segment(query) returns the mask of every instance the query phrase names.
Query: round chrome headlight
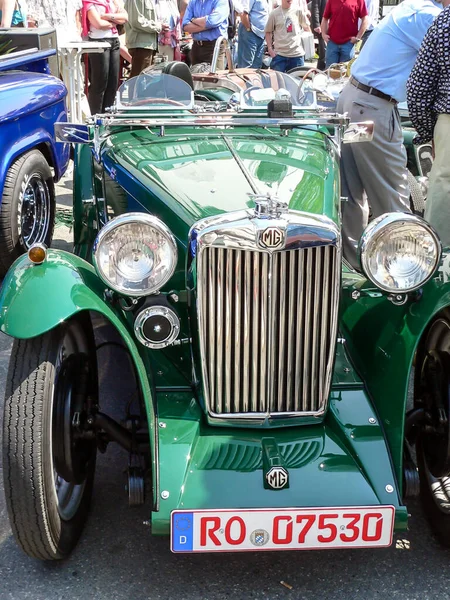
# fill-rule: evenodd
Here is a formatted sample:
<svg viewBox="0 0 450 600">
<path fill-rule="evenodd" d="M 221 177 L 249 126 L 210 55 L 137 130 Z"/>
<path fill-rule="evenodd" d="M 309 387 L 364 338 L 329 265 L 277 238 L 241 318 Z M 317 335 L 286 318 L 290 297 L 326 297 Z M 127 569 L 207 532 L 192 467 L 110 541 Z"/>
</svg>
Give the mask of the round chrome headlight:
<svg viewBox="0 0 450 600">
<path fill-rule="evenodd" d="M 155 217 L 144 213 L 127 213 L 111 220 L 100 231 L 95 241 L 93 251 L 93 258 L 94 264 L 100 277 L 110 288 L 124 295 L 136 297 L 149 295 L 158 291 L 168 281 L 175 271 L 177 260 L 177 251 L 175 239 L 170 231 L 162 221 Z"/>
<path fill-rule="evenodd" d="M 361 238 L 359 246 L 359 255 L 362 268 L 365 274 L 376 286 L 385 291 L 395 293 L 406 293 L 418 289 L 432 277 L 439 263 L 441 255 L 441 245 L 438 237 L 431 226 L 422 219 L 412 214 L 396 213 L 387 213 L 375 219 L 368 225 Z"/>
</svg>

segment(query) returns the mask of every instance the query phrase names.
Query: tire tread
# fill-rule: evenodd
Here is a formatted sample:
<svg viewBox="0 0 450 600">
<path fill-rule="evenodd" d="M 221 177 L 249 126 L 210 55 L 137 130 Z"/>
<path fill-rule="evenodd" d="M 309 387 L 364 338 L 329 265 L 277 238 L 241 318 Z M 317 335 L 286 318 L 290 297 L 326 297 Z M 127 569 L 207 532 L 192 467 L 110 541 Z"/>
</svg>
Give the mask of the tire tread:
<svg viewBox="0 0 450 600">
<path fill-rule="evenodd" d="M 45 493 L 41 460 L 42 430 L 42 413 L 44 406 L 45 385 L 49 366 L 47 360 L 51 335 L 44 335 L 31 340 L 18 340 L 14 342 L 7 380 L 4 426 L 4 455 L 5 493 L 12 529 L 20 546 L 30 556 L 45 560 L 60 558 L 58 551 L 52 539 L 45 509 Z M 49 546 L 55 551 L 50 553 Z"/>
</svg>

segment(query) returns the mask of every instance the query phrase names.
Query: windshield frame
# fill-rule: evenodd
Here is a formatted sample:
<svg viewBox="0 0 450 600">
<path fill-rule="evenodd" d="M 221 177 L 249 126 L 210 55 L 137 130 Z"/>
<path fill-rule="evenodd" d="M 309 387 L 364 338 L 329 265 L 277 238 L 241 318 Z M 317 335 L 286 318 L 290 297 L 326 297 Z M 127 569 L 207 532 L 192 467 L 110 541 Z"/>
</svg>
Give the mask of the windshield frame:
<svg viewBox="0 0 450 600">
<path fill-rule="evenodd" d="M 267 111 L 268 104 L 272 99 L 276 99 L 276 94 L 282 89 L 286 90 L 289 93 L 293 111 L 309 112 L 317 110 L 317 104 L 313 90 L 307 89 L 303 91 L 302 81 L 286 73 L 277 72 L 277 78 L 285 79 L 285 82 L 291 84 L 283 88 L 279 87 L 277 91 L 270 87 L 262 87 L 254 86 L 256 90 L 273 90 L 275 96 L 265 103 L 253 105 L 249 104 L 245 101 L 245 97 L 252 91 L 250 88 L 240 90 L 239 109 L 246 112 Z M 309 104 L 297 104 L 299 96 L 303 94 L 305 98 L 312 95 L 312 102 Z M 297 93 L 294 99 L 288 88 L 293 85 L 296 87 Z"/>
<path fill-rule="evenodd" d="M 142 73 L 135 77 L 130 78 L 123 82 L 117 91 L 115 101 L 111 111 L 113 113 L 133 112 L 145 113 L 149 111 L 154 112 L 161 112 L 188 111 L 193 110 L 195 105 L 194 90 L 181 78 L 168 74 L 155 71 L 156 72 Z M 174 98 L 169 98 L 148 96 L 148 105 L 144 102 L 138 105 L 128 104 L 124 104 L 122 100 L 122 93 L 133 81 L 136 86 L 139 81 L 145 81 L 145 79 L 158 79 L 169 84 L 171 83 L 181 92 L 185 91 L 186 95 L 178 101 Z M 179 105 L 171 103 L 180 101 Z M 141 99 L 145 101 L 145 96 Z M 162 102 L 167 100 L 172 102 Z M 159 104 L 158 100 L 162 100 Z M 154 102 L 149 101 L 154 100 Z"/>
</svg>

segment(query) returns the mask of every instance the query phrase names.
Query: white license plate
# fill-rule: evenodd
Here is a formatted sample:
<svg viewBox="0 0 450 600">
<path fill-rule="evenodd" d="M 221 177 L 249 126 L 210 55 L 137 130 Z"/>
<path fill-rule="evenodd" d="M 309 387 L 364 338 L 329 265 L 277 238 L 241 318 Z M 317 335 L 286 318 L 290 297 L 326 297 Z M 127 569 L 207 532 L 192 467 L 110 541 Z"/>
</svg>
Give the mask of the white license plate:
<svg viewBox="0 0 450 600">
<path fill-rule="evenodd" d="M 258 509 L 173 511 L 171 517 L 171 551 L 178 552 L 250 551 L 261 550 L 301 550 L 337 548 L 386 547 L 392 543 L 395 510 L 393 506 L 324 508 Z"/>
</svg>

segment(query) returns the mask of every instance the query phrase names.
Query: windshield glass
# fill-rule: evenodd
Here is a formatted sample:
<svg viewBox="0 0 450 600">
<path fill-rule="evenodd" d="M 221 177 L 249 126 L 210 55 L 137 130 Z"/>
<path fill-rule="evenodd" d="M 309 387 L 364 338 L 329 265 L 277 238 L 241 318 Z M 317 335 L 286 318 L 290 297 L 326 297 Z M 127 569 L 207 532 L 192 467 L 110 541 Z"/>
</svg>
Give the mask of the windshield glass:
<svg viewBox="0 0 450 600">
<path fill-rule="evenodd" d="M 301 86 L 301 79 L 293 77 L 282 72 L 257 70 L 255 73 L 250 86 L 243 92 L 242 97 L 241 106 L 246 108 L 267 106 L 270 101 L 274 99 L 288 99 L 291 101 L 293 108 L 310 108 L 314 106 L 315 102 L 315 97 L 313 91 L 307 86 Z"/>
<path fill-rule="evenodd" d="M 141 109 L 145 108 L 160 109 L 168 108 L 172 110 L 176 107 L 183 108 L 192 108 L 193 104 L 193 92 L 192 87 L 183 80 L 177 77 L 159 72 L 150 72 L 141 74 L 124 82 L 119 89 L 117 94 L 116 105 L 117 109 Z"/>
</svg>

